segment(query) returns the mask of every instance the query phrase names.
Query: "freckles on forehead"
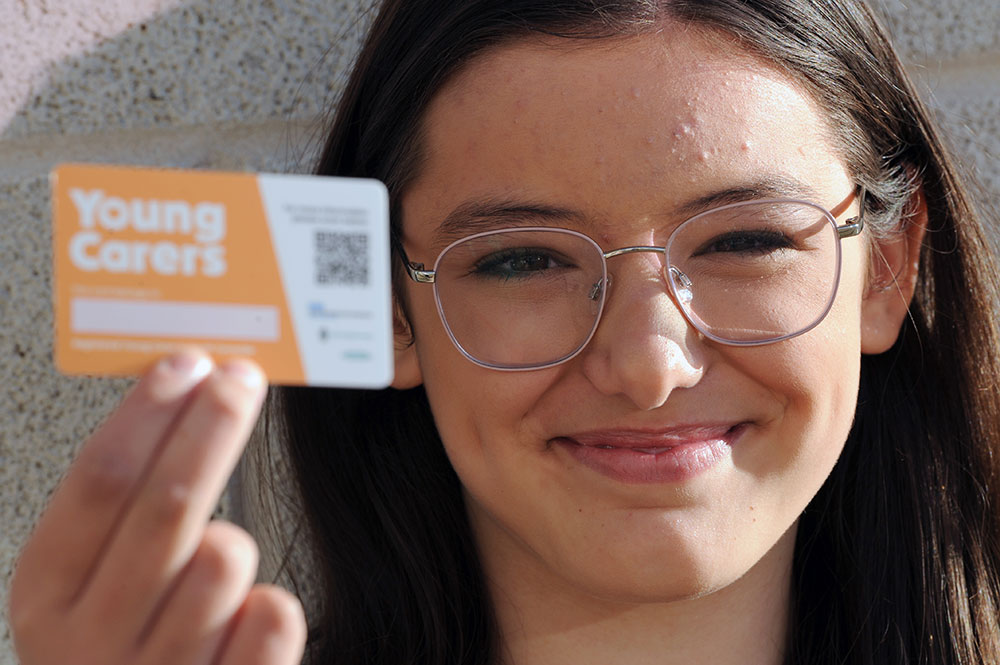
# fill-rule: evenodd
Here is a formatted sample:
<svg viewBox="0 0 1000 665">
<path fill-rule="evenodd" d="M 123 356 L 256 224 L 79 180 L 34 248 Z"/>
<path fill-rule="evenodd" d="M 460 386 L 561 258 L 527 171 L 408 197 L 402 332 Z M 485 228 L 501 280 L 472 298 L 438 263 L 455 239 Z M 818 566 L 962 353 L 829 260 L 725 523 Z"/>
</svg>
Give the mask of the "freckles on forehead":
<svg viewBox="0 0 1000 665">
<path fill-rule="evenodd" d="M 788 79 L 744 53 L 723 37 L 710 40 L 703 34 L 689 29 L 676 29 L 635 37 L 594 41 L 521 42 L 498 48 L 475 59 L 437 94 L 425 117 L 428 176 L 467 183 L 485 177 L 495 189 L 519 190 L 527 180 L 547 189 L 559 186 L 582 195 L 596 187 L 633 189 L 668 182 L 732 181 L 732 170 L 816 170 L 817 160 L 830 162 L 832 151 L 826 138 L 824 121 L 811 99 Z"/>
</svg>

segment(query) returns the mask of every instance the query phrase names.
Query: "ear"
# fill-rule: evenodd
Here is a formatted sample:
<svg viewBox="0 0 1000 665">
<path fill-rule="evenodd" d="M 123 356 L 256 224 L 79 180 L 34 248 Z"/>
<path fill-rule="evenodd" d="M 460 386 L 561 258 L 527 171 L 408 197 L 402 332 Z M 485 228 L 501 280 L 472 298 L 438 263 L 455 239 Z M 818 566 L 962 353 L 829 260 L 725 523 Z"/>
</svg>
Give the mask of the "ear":
<svg viewBox="0 0 1000 665">
<path fill-rule="evenodd" d="M 394 330 L 394 376 L 391 386 L 400 390 L 412 388 L 422 384 L 422 376 L 412 330 L 406 315 L 399 301 L 394 298 L 393 326 Z"/>
<path fill-rule="evenodd" d="M 886 351 L 895 343 L 905 319 L 914 293 L 919 270 L 920 251 L 927 224 L 927 206 L 922 190 L 918 190 L 910 200 L 901 229 L 892 232 L 888 238 L 873 241 L 870 257 L 869 281 L 862 304 L 861 321 L 861 352 L 868 354 L 877 354 Z"/>
</svg>

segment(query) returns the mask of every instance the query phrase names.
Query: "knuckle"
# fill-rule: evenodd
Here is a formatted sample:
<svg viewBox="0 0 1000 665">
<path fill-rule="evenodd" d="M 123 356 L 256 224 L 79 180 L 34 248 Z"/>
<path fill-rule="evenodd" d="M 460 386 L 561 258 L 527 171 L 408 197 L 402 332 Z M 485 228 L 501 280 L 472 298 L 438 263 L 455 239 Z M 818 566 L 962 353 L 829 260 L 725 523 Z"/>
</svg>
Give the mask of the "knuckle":
<svg viewBox="0 0 1000 665">
<path fill-rule="evenodd" d="M 249 597 L 247 610 L 253 617 L 254 628 L 262 633 L 295 636 L 302 632 L 305 620 L 303 609 L 301 604 L 295 596 L 283 589 L 271 586 L 259 585 Z"/>
<path fill-rule="evenodd" d="M 186 484 L 178 481 L 166 481 L 152 484 L 146 489 L 147 495 L 146 499 L 148 524 L 154 529 L 165 527 L 175 527 L 185 521 L 185 517 L 192 508 L 194 501 L 192 488 Z"/>
<path fill-rule="evenodd" d="M 248 534 L 234 527 L 220 534 L 222 530 L 208 531 L 195 555 L 192 565 L 199 582 L 207 585 L 218 586 L 236 583 L 253 576 L 256 570 L 258 555 L 256 544 Z"/>
<path fill-rule="evenodd" d="M 101 503 L 119 500 L 130 492 L 139 473 L 139 469 L 136 463 L 126 455 L 106 450 L 94 454 L 81 456 L 78 460 L 75 471 L 82 478 L 83 500 L 95 503 Z"/>
</svg>

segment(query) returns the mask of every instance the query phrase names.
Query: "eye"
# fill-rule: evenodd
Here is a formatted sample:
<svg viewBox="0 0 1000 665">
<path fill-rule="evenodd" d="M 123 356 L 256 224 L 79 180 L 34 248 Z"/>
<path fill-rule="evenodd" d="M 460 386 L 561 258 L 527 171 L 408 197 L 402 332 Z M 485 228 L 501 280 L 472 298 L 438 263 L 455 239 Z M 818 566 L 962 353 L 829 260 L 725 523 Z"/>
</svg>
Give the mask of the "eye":
<svg viewBox="0 0 1000 665">
<path fill-rule="evenodd" d="M 500 279 L 529 278 L 553 270 L 568 267 L 572 264 L 566 258 L 551 250 L 540 248 L 524 247 L 522 248 L 510 248 L 488 254 L 476 261 L 469 272 L 474 276 L 492 277 Z"/>
<path fill-rule="evenodd" d="M 794 244 L 790 238 L 782 232 L 771 229 L 749 229 L 729 231 L 713 237 L 699 246 L 692 255 L 696 257 L 714 253 L 759 254 L 767 254 L 778 250 L 794 248 Z"/>
</svg>

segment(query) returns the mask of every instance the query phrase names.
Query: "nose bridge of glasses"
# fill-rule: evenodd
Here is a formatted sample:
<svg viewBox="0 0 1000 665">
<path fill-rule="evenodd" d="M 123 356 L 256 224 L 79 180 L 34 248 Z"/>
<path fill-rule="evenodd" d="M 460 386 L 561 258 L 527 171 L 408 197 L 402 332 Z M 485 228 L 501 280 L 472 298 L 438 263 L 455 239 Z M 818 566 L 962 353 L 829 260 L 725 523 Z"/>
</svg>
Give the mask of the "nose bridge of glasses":
<svg viewBox="0 0 1000 665">
<path fill-rule="evenodd" d="M 605 260 L 619 256 L 629 254 L 643 252 L 649 252 L 658 253 L 665 256 L 667 251 L 664 247 L 654 246 L 630 246 L 609 251 L 603 253 Z"/>
<path fill-rule="evenodd" d="M 666 247 L 658 246 L 640 245 L 642 246 L 631 246 L 620 248 L 602 253 L 605 260 L 625 255 L 643 253 L 651 253 L 658 254 L 665 258 L 667 254 Z M 674 267 L 664 265 L 661 271 L 657 271 L 660 277 L 667 277 L 671 279 L 676 279 L 679 275 L 686 280 L 686 276 Z M 611 278 L 611 271 L 607 269 L 607 280 L 610 284 Z M 591 296 L 599 295 L 600 291 L 598 288 Z"/>
<path fill-rule="evenodd" d="M 675 266 L 666 264 L 667 251 L 665 247 L 659 246 L 629 246 L 602 253 L 606 260 L 612 258 L 629 254 L 648 253 L 658 254 L 664 258 L 664 264 L 656 273 L 661 283 L 666 289 L 668 297 L 676 297 L 679 301 L 673 304 L 684 316 L 684 307 L 692 300 L 691 292 L 692 282 L 685 273 Z M 605 283 L 596 283 L 588 295 L 594 300 L 600 298 L 609 288 L 614 278 L 610 269 L 606 273 Z"/>
<path fill-rule="evenodd" d="M 657 253 L 664 256 L 666 255 L 666 248 L 657 246 L 629 246 L 601 253 L 606 262 L 606 260 L 620 256 L 630 254 L 648 252 Z M 610 285 L 612 278 L 611 272 L 607 270 L 604 284 L 600 281 L 594 284 L 592 288 L 588 294 L 588 298 L 597 301 Z"/>
</svg>

